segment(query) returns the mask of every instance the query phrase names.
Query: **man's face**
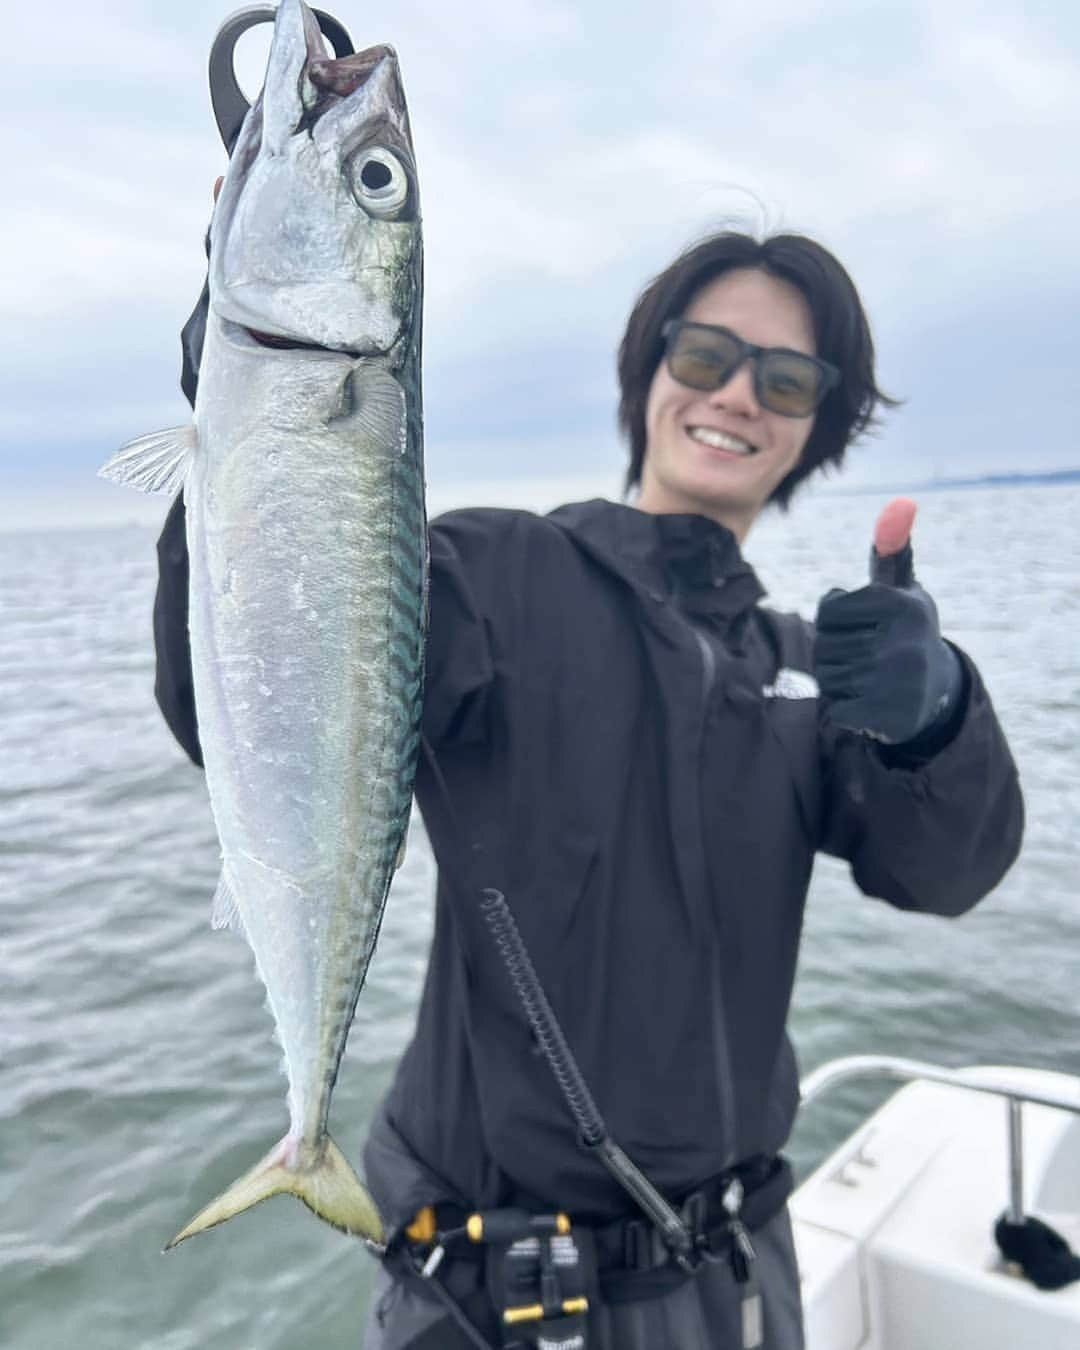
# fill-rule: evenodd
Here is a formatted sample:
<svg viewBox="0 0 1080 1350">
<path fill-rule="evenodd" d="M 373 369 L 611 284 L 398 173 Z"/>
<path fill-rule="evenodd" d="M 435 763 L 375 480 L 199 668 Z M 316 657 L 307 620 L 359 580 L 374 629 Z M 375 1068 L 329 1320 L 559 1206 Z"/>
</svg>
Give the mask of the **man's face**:
<svg viewBox="0 0 1080 1350">
<path fill-rule="evenodd" d="M 729 527 L 741 541 L 776 486 L 797 463 L 814 426 L 814 415 L 803 418 L 785 417 L 762 408 L 755 397 L 752 362 L 748 361 L 720 388 L 709 393 L 678 384 L 662 361 L 654 376 L 645 409 L 646 441 L 638 508 L 655 513 L 688 513 L 708 516 Z M 816 355 L 811 313 L 805 299 L 795 287 L 760 270 L 740 269 L 725 273 L 699 291 L 681 318 L 690 321 L 727 327 L 746 342 L 764 347 L 781 347 Z"/>
</svg>

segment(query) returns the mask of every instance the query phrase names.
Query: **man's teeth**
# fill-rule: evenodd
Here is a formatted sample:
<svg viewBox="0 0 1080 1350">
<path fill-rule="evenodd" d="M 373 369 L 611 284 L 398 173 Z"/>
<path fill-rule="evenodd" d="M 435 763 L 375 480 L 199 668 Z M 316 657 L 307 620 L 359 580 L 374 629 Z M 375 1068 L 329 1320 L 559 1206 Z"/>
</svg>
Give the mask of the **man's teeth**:
<svg viewBox="0 0 1080 1350">
<path fill-rule="evenodd" d="M 699 427 L 689 427 L 688 433 L 692 439 L 710 447 L 741 455 L 748 455 L 755 452 L 755 447 L 739 438 L 732 436 L 711 428 Z"/>
</svg>

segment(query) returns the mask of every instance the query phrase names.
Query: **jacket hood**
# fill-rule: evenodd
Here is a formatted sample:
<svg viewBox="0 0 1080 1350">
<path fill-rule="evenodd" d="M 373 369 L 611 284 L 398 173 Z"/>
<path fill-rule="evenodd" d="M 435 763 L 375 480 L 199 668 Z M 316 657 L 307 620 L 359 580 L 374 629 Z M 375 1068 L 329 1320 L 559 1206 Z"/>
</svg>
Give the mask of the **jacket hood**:
<svg viewBox="0 0 1080 1350">
<path fill-rule="evenodd" d="M 757 604 L 766 593 L 750 565 L 743 559 L 735 535 L 726 527 L 706 517 L 689 514 L 656 515 L 600 498 L 557 508 L 546 517 L 566 532 L 583 551 L 657 601 L 677 601 L 682 609 L 732 618 Z"/>
</svg>

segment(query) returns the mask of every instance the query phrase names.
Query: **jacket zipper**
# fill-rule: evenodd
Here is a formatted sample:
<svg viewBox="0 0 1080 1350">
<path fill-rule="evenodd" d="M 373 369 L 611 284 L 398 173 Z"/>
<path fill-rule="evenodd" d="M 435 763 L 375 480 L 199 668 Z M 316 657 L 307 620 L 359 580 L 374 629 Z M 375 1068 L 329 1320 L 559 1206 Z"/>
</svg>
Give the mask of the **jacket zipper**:
<svg viewBox="0 0 1080 1350">
<path fill-rule="evenodd" d="M 720 950 L 722 943 L 718 917 L 710 904 L 709 913 L 716 949 L 716 960 L 713 998 L 718 1005 L 716 1020 L 720 1040 L 718 1073 L 720 1080 L 721 1104 L 728 1107 L 729 1115 L 720 1119 L 721 1140 L 725 1166 L 732 1166 L 738 1161 L 736 1154 L 735 1122 L 737 1106 L 735 1084 L 731 1067 L 730 1038 L 720 978 Z M 716 684 L 717 668 L 716 655 L 708 639 L 687 615 L 682 615 L 694 635 L 702 659 L 703 677 L 698 766 L 699 825 L 701 834 L 703 857 L 707 857 L 702 768 L 710 702 Z M 706 884 L 711 880 L 706 861 Z"/>
<path fill-rule="evenodd" d="M 710 697 L 715 684 L 716 670 L 716 657 L 708 640 L 693 623 L 688 620 L 702 655 L 704 668 L 703 704 L 702 708 L 704 728 L 704 721 L 707 717 Z"/>
</svg>

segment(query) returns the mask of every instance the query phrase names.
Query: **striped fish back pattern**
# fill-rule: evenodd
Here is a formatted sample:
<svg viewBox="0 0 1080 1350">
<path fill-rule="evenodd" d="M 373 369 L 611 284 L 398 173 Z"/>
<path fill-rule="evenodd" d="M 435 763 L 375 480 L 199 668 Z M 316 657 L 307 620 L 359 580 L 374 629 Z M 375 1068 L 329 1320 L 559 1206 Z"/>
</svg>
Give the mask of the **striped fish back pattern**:
<svg viewBox="0 0 1080 1350">
<path fill-rule="evenodd" d="M 423 473 L 418 444 L 407 434 L 405 452 L 397 456 L 386 479 L 379 532 L 385 531 L 385 611 L 375 626 L 386 646 L 379 659 L 387 695 L 379 714 L 378 747 L 367 747 L 374 764 L 370 775 L 368 805 L 361 818 L 363 837 L 357 852 L 357 870 L 352 883 L 353 903 L 338 910 L 343 927 L 336 940 L 360 944 L 360 951 L 342 1000 L 333 1000 L 336 1015 L 324 1029 L 334 1061 L 340 1057 L 381 926 L 386 898 L 407 833 L 419 746 L 423 696 L 423 650 L 426 633 L 427 539 Z M 332 1078 L 325 1094 L 328 1101 Z"/>
</svg>

